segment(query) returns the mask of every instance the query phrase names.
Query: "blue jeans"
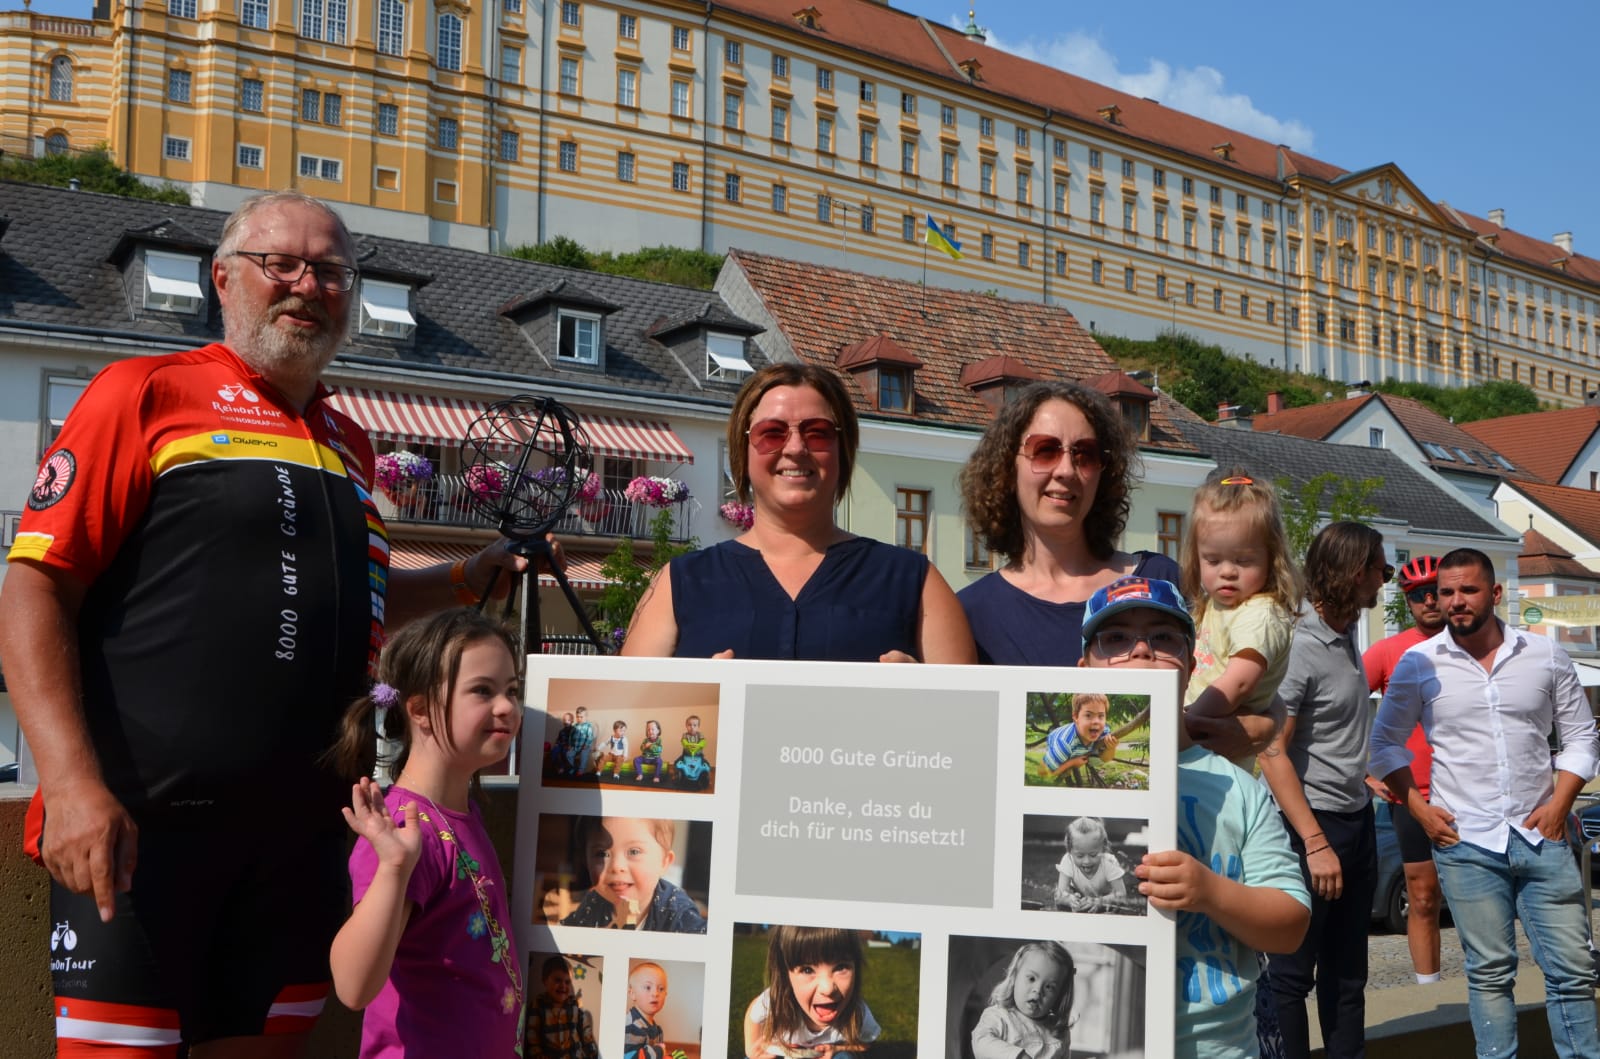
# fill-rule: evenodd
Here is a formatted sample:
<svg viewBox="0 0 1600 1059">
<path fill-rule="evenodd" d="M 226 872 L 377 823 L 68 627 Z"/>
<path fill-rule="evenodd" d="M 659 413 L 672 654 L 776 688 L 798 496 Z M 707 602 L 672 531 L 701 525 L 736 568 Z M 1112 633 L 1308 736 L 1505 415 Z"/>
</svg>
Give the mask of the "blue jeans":
<svg viewBox="0 0 1600 1059">
<path fill-rule="evenodd" d="M 1465 953 L 1470 1012 L 1479 1058 L 1508 1059 L 1517 1055 L 1516 1013 L 1512 993 L 1518 962 L 1512 918 L 1521 918 L 1534 960 L 1545 973 L 1547 1015 L 1556 1052 L 1561 1059 L 1589 1059 L 1600 1054 L 1591 958 L 1588 952 L 1582 880 L 1567 842 L 1546 840 L 1536 847 L 1513 829 L 1505 853 L 1495 853 L 1466 842 L 1433 850 L 1439 877 Z"/>
</svg>

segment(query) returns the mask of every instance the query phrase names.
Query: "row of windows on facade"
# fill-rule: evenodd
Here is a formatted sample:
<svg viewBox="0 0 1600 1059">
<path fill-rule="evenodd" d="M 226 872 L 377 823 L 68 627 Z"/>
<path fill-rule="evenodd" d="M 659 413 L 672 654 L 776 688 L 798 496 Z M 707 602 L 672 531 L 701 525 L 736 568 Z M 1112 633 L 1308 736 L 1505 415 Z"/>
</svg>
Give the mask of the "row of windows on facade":
<svg viewBox="0 0 1600 1059">
<path fill-rule="evenodd" d="M 343 44 L 348 12 L 347 0 L 300 0 L 300 22 L 303 35 Z M 1367 220 L 1364 224 L 1367 249 L 1376 251 L 1381 237 L 1385 255 L 1413 261 L 1415 236 Z M 404 21 L 404 0 L 378 0 L 379 50 L 400 53 Z M 451 12 L 439 14 L 437 39 L 443 68 L 460 69 L 461 18 Z M 304 89 L 301 104 L 302 120 L 338 125 L 341 97 L 325 92 L 319 109 L 316 90 Z M 64 55 L 51 61 L 51 99 L 71 99 L 72 65 Z M 169 71 L 168 97 L 177 103 L 191 101 L 191 75 L 186 69 Z M 267 27 L 268 0 L 241 0 L 240 18 L 246 25 Z M 624 69 L 618 73 L 618 102 L 633 107 L 638 97 L 637 71 Z M 672 80 L 672 109 L 674 116 L 691 116 L 690 82 Z M 521 49 L 507 44 L 502 50 L 502 78 L 520 81 Z M 561 91 L 579 94 L 579 62 L 564 56 L 561 62 Z M 1335 211 L 1335 238 L 1346 245 L 1355 243 L 1357 218 Z M 245 79 L 241 91 L 242 110 L 261 111 L 261 81 Z M 398 106 L 380 103 L 377 123 L 380 134 L 398 134 Z M 729 92 L 725 104 L 725 123 L 742 127 L 743 94 Z M 582 6 L 574 0 L 564 0 L 560 12 L 564 26 L 582 26 Z M 863 162 L 876 164 L 876 129 L 863 129 L 860 155 Z M 780 104 L 773 111 L 774 140 L 788 141 L 788 110 Z M 832 152 L 833 118 L 818 117 L 818 149 Z M 455 149 L 455 119 L 441 119 L 437 138 L 442 149 Z M 639 28 L 636 16 L 618 14 L 619 38 L 637 41 Z M 670 26 L 673 49 L 689 52 L 693 36 L 688 27 Z M 908 173 L 916 173 L 916 141 L 902 141 L 901 168 Z M 744 44 L 732 40 L 724 42 L 724 58 L 733 67 L 744 63 Z M 1423 268 L 1438 268 L 1439 244 L 1421 239 Z M 994 194 L 994 162 L 980 164 L 980 193 Z M 1025 170 L 1016 173 L 1018 203 L 1030 202 L 1031 173 Z M 772 53 L 772 76 L 787 81 L 790 63 L 787 55 Z M 956 155 L 944 151 L 941 174 L 945 183 L 956 183 Z M 1327 227 L 1327 209 L 1319 206 L 1311 208 L 1311 231 L 1321 235 Z M 815 78 L 819 92 L 832 93 L 833 70 L 818 65 Z M 876 101 L 876 82 L 861 78 L 857 90 L 864 103 Z M 1354 287 L 1354 262 L 1342 261 L 1337 270 L 1342 285 Z M 902 90 L 899 103 L 903 114 L 915 115 L 918 96 Z M 194 18 L 194 0 L 174 0 L 170 13 Z M 510 143 L 502 136 L 498 153 L 503 160 L 516 160 L 514 132 Z M 1249 260 L 1249 230 L 1241 221 L 1238 258 Z M 1135 230 L 1134 201 L 1124 198 L 1124 230 Z M 1018 148 L 1030 148 L 1032 130 L 1016 125 L 1014 133 Z M 1152 165 L 1149 177 L 1154 188 L 1166 187 L 1166 170 Z M 1393 181 L 1380 179 L 1380 200 L 1394 204 Z M 941 123 L 955 125 L 956 107 L 940 103 Z M 984 115 L 979 120 L 980 136 L 993 138 L 994 118 Z M 1066 213 L 1064 182 L 1055 184 L 1056 212 Z M 1449 275 L 1460 276 L 1460 253 L 1448 250 Z M 1135 160 L 1124 158 L 1120 163 L 1124 180 L 1136 178 Z M 1224 196 L 1222 185 L 1209 185 L 1209 202 L 1220 207 Z M 1213 225 L 1212 253 L 1221 253 L 1226 235 Z M 1090 170 L 1103 169 L 1103 151 L 1089 149 Z M 1285 226 L 1298 228 L 1298 208 L 1285 206 Z M 1249 196 L 1235 191 L 1235 210 L 1249 214 Z M 1194 247 L 1194 218 L 1185 218 L 1185 246 Z M 1196 179 L 1181 175 L 1182 195 L 1193 197 Z M 1164 209 L 1155 217 L 1157 239 L 1166 239 Z M 1324 251 L 1318 249 L 1313 274 L 1324 279 Z M 1271 223 L 1273 204 L 1264 198 L 1260 203 L 1263 222 Z M 1053 137 L 1055 157 L 1066 158 L 1066 140 Z M 1104 223 L 1100 206 L 1091 201 L 1091 222 Z M 520 12 L 521 0 L 503 0 L 505 11 Z M 1271 268 L 1271 240 L 1264 241 L 1264 266 Z M 1407 300 L 1414 302 L 1414 277 L 1406 276 Z M 1395 276 L 1387 274 L 1385 292 L 1394 297 Z M 1377 290 L 1374 267 L 1369 265 L 1369 290 Z M 1430 309 L 1437 310 L 1437 291 L 1429 293 Z M 1522 279 L 1526 295 L 1532 296 L 1532 280 Z M 1487 269 L 1489 286 L 1496 284 L 1495 270 Z M 1562 307 L 1567 307 L 1568 293 L 1559 292 Z M 1471 266 L 1472 282 L 1477 282 L 1478 265 Z M 1551 287 L 1542 289 L 1547 303 L 1551 300 Z"/>
<path fill-rule="evenodd" d="M 1418 239 L 1368 220 L 1364 225 L 1367 250 L 1376 252 L 1381 236 L 1384 255 L 1410 262 Z M 345 0 L 301 0 L 302 30 L 336 24 L 341 43 L 347 9 Z M 300 112 L 303 121 L 334 125 L 341 124 L 341 95 L 302 89 Z M 70 59 L 59 55 L 51 61 L 50 98 L 70 101 L 73 81 Z M 192 102 L 192 74 L 186 69 L 169 70 L 168 97 L 172 102 Z M 636 107 L 639 93 L 637 70 L 618 70 L 618 105 Z M 387 23 L 397 32 L 404 26 L 404 0 L 379 0 L 380 38 Z M 258 78 L 241 81 L 240 107 L 247 112 L 262 112 L 264 87 Z M 460 19 L 451 13 L 440 15 L 439 40 L 444 46 L 454 42 L 453 56 L 459 69 Z M 674 78 L 670 97 L 673 116 L 690 117 L 692 84 Z M 559 73 L 562 92 L 580 94 L 579 60 L 563 56 Z M 729 90 L 725 95 L 724 125 L 743 128 L 743 93 Z M 1336 211 L 1334 218 L 1335 239 L 1348 246 L 1355 242 L 1358 219 Z M 502 79 L 520 81 L 521 49 L 507 44 L 502 50 Z M 398 135 L 398 105 L 379 103 L 377 129 L 381 135 Z M 458 148 L 457 119 L 440 118 L 437 130 L 438 147 L 449 150 Z M 860 130 L 860 161 L 876 165 L 878 131 L 873 127 Z M 772 109 L 773 140 L 789 141 L 789 109 L 780 103 Z M 835 123 L 830 116 L 817 117 L 817 148 L 832 154 Z M 242 0 L 241 17 L 248 24 L 266 24 L 266 0 Z M 917 169 L 917 141 L 901 140 L 901 171 L 914 175 Z M 1032 170 L 1021 168 L 1015 173 L 1017 202 L 1031 203 Z M 995 162 L 981 161 L 978 190 L 985 195 L 995 194 Z M 954 151 L 942 152 L 941 182 L 957 184 L 958 158 Z M 1137 231 L 1137 198 L 1123 198 L 1123 230 Z M 1438 269 L 1439 244 L 1421 239 L 1422 267 Z M 1250 260 L 1251 228 L 1239 221 L 1237 258 Z M 561 19 L 567 25 L 581 25 L 581 6 L 572 0 L 564 0 Z M 516 133 L 502 135 L 497 152 L 502 160 L 516 160 Z M 1355 287 L 1355 262 L 1346 258 L 1337 264 L 1340 284 Z M 1102 191 L 1090 191 L 1090 222 L 1104 224 Z M 635 16 L 620 15 L 619 36 L 637 40 L 638 26 Z M 1184 217 L 1183 245 L 1195 249 L 1198 224 L 1194 217 Z M 1211 229 L 1212 253 L 1224 253 L 1226 226 L 1214 223 Z M 1318 235 L 1326 230 L 1327 210 L 1319 206 L 1311 209 L 1311 230 Z M 1154 236 L 1167 239 L 1167 210 L 1157 207 L 1154 213 Z M 732 66 L 743 62 L 742 42 L 725 42 L 725 57 Z M 1067 213 L 1067 184 L 1059 180 L 1054 186 L 1056 212 Z M 686 27 L 673 26 L 673 47 L 688 50 L 692 40 Z M 1320 247 L 1314 254 L 1313 276 L 1324 279 L 1326 251 Z M 788 78 L 788 56 L 773 55 L 774 77 Z M 1149 177 L 1154 188 L 1166 187 L 1166 170 L 1152 165 Z M 915 115 L 917 96 L 901 91 L 901 112 Z M 858 85 L 863 102 L 875 100 L 875 82 L 861 80 Z M 1018 148 L 1030 147 L 1031 130 L 1017 125 L 1014 131 Z M 1448 275 L 1460 276 L 1460 252 L 1448 250 Z M 957 113 L 951 104 L 940 104 L 942 123 L 953 126 Z M 1211 204 L 1221 206 L 1225 189 L 1214 183 L 1207 188 Z M 831 92 L 833 71 L 819 66 L 818 84 Z M 1396 294 L 1396 273 L 1388 269 L 1383 290 L 1392 299 Z M 1263 235 L 1263 266 L 1273 268 L 1271 239 Z M 979 135 L 992 138 L 995 119 L 982 115 Z M 1285 226 L 1298 228 L 1298 207 L 1285 207 Z M 1090 170 L 1103 168 L 1103 151 L 1089 149 Z M 1196 179 L 1181 175 L 1181 194 L 1193 197 Z M 1368 290 L 1377 291 L 1378 265 L 1368 263 Z M 1235 210 L 1249 214 L 1249 196 L 1235 192 Z M 1135 160 L 1121 159 L 1124 180 L 1136 177 Z M 1415 276 L 1404 276 L 1407 302 L 1415 302 Z M 1260 202 L 1262 221 L 1272 222 L 1273 203 L 1264 199 Z M 1054 155 L 1065 158 L 1067 140 L 1053 137 Z M 1429 283 L 1428 308 L 1437 312 L 1438 289 Z M 1393 184 L 1382 180 L 1384 202 L 1393 202 Z M 1485 270 L 1489 287 L 1497 285 L 1496 269 Z M 1459 315 L 1458 292 L 1452 291 L 1452 315 Z M 1533 281 L 1523 278 L 1525 295 L 1532 297 Z M 1552 287 L 1543 285 L 1544 302 L 1552 300 Z M 1568 306 L 1568 292 L 1558 292 L 1563 309 Z M 1478 265 L 1471 266 L 1471 281 L 1477 283 Z"/>
</svg>

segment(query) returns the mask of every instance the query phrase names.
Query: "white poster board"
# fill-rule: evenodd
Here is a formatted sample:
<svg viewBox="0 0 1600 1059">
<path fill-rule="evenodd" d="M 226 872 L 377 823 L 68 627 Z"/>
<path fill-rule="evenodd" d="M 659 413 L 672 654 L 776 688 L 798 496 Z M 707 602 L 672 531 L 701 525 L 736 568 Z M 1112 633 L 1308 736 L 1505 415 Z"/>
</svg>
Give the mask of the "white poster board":
<svg viewBox="0 0 1600 1059">
<path fill-rule="evenodd" d="M 973 1059 L 972 1030 L 1019 949 L 1030 943 L 1057 943 L 1072 957 L 1071 1056 L 1171 1056 L 1173 1039 L 1175 940 L 1172 916 L 1147 908 L 1131 872 L 1143 852 L 1176 849 L 1177 698 L 1172 672 L 532 656 L 529 663 L 512 905 L 532 1009 L 553 956 L 565 955 L 606 1059 L 622 1059 L 631 1000 L 666 985 L 666 999 L 654 1018 L 667 1052 L 711 1059 L 741 1056 L 745 1019 L 765 985 L 767 952 L 795 928 L 839 928 L 859 941 L 863 958 L 860 990 L 833 993 L 833 1017 L 863 1001 L 882 1031 L 865 1054 L 881 1059 L 916 1056 Z M 1069 721 L 1074 695 L 1106 695 L 1110 728 L 1124 733 L 1110 763 L 1096 759 L 1047 781 L 1040 760 L 1047 732 Z M 553 757 L 567 714 L 581 707 L 595 732 L 586 767 L 615 733 L 627 738 L 627 753 L 609 758 L 605 777 L 564 775 L 573 756 Z M 637 760 L 650 721 L 662 730 L 662 761 Z M 1067 845 L 1074 840 L 1094 875 L 1082 892 Z M 678 770 L 686 732 L 705 748 Z"/>
</svg>

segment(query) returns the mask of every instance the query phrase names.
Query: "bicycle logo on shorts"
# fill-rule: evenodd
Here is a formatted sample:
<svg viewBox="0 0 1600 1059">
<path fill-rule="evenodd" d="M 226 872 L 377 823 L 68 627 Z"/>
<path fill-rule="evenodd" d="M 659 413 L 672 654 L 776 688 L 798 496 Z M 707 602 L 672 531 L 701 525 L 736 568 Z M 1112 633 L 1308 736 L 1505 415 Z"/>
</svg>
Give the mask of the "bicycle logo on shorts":
<svg viewBox="0 0 1600 1059">
<path fill-rule="evenodd" d="M 50 946 L 52 953 L 61 949 L 69 952 L 75 949 L 78 939 L 76 932 L 71 928 L 69 922 L 64 921 L 55 925 L 50 942 Z"/>
</svg>

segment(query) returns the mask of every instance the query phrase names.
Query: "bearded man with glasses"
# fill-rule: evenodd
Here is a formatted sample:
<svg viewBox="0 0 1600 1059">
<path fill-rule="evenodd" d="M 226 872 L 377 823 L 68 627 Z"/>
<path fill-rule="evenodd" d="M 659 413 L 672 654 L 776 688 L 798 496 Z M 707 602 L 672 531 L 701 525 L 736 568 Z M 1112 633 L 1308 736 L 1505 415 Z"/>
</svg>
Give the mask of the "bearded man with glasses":
<svg viewBox="0 0 1600 1059">
<path fill-rule="evenodd" d="M 1401 802 L 1379 780 L 1371 779 L 1368 784 L 1391 805 L 1390 816 L 1400 851 L 1409 906 L 1407 921 L 1408 946 L 1418 984 L 1427 984 L 1439 981 L 1441 945 L 1439 927 L 1440 885 L 1427 835 Z M 1441 632 L 1447 622 L 1438 600 L 1437 557 L 1420 555 L 1399 568 L 1398 581 L 1415 625 L 1372 645 L 1362 657 L 1370 691 L 1384 692 L 1399 660 L 1409 648 Z M 1409 766 L 1415 785 L 1425 800 L 1429 796 L 1432 752 L 1421 724 L 1417 725 L 1405 745 L 1413 756 Z"/>
<path fill-rule="evenodd" d="M 331 407 L 319 378 L 346 337 L 356 268 L 352 237 L 330 207 L 296 192 L 251 198 L 225 222 L 210 268 L 226 340 L 185 352 L 112 363 L 87 387 L 44 460 L 15 540 L 0 602 L 0 657 L 39 778 L 27 843 L 53 877 L 50 923 L 68 925 L 76 940 L 71 958 L 52 952 L 58 1054 L 178 1055 L 272 1059 L 300 1055 L 328 990 L 328 947 L 345 914 L 345 783 L 324 761 L 345 707 L 366 691 L 370 663 L 389 622 L 476 598 L 495 565 L 519 570 L 527 564 L 496 544 L 460 564 L 390 575 L 386 534 L 371 497 L 373 453 L 364 429 Z"/>
</svg>

